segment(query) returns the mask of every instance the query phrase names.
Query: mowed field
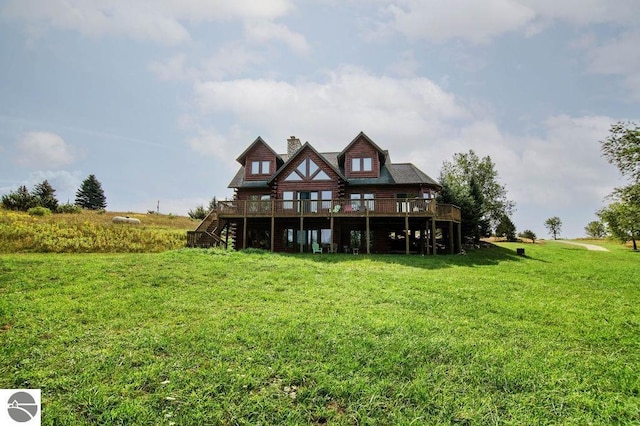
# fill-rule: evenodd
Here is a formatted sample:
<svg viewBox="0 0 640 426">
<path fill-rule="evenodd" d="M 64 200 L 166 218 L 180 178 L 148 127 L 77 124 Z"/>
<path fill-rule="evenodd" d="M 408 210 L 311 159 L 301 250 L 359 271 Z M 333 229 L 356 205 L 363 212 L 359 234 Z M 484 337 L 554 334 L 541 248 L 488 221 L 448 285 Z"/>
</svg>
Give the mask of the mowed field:
<svg viewBox="0 0 640 426">
<path fill-rule="evenodd" d="M 607 245 L 611 252 L 594 252 L 566 244 L 499 244 L 495 247 L 475 250 L 463 256 L 282 255 L 259 252 L 183 249 L 151 254 L 0 254 L 0 388 L 41 388 L 43 425 L 117 424 L 122 425 L 284 424 L 339 425 L 388 424 L 518 424 L 640 424 L 640 255 L 615 244 Z M 525 247 L 527 257 L 515 256 L 517 247 Z"/>
</svg>

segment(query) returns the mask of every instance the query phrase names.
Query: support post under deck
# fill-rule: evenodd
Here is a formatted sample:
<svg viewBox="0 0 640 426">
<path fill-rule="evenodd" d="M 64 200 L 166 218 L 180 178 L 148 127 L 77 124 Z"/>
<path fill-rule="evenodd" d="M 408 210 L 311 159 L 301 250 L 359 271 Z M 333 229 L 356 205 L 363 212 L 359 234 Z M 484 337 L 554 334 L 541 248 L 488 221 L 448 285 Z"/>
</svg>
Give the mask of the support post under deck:
<svg viewBox="0 0 640 426">
<path fill-rule="evenodd" d="M 410 255 L 409 233 L 409 220 L 408 215 L 405 215 L 405 248 L 407 256 L 409 253 Z"/>
</svg>

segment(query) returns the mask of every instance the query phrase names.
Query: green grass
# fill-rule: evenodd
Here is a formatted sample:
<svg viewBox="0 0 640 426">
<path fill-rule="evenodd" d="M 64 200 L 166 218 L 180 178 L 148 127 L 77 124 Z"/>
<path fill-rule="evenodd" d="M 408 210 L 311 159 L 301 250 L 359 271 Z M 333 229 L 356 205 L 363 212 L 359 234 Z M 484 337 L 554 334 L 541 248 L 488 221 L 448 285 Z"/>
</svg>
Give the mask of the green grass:
<svg viewBox="0 0 640 426">
<path fill-rule="evenodd" d="M 268 253 L 186 249 L 156 254 L 0 254 L 0 388 L 42 388 L 43 424 L 173 424 L 177 425 L 216 424 L 634 424 L 640 424 L 640 254 L 612 245 L 613 252 L 593 252 L 562 244 L 520 245 L 503 243 L 496 248 L 473 251 L 464 256 L 277 255 Z M 515 247 L 526 247 L 526 257 L 515 256 Z"/>
</svg>

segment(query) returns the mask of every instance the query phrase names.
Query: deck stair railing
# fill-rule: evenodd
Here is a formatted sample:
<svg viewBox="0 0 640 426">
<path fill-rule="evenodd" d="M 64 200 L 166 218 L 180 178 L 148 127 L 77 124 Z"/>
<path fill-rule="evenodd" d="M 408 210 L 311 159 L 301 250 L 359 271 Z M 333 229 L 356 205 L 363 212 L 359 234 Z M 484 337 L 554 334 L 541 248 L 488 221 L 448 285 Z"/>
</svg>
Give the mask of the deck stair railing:
<svg viewBox="0 0 640 426">
<path fill-rule="evenodd" d="M 226 242 L 221 235 L 223 229 L 227 222 L 219 219 L 216 210 L 212 210 L 202 221 L 198 226 L 195 231 L 187 231 L 187 247 L 197 247 L 206 248 L 216 246 L 227 246 Z"/>
</svg>

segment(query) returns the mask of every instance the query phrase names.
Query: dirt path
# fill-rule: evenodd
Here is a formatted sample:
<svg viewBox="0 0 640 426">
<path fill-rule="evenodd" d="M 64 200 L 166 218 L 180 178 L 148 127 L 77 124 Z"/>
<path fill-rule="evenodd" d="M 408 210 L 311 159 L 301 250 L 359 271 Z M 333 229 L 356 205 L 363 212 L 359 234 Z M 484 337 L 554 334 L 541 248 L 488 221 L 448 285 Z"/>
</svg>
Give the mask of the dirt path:
<svg viewBox="0 0 640 426">
<path fill-rule="evenodd" d="M 555 240 L 555 242 L 580 246 L 592 251 L 603 251 L 608 252 L 609 250 L 608 249 L 601 246 L 591 244 L 574 242 L 573 241 L 559 240 Z"/>
</svg>

